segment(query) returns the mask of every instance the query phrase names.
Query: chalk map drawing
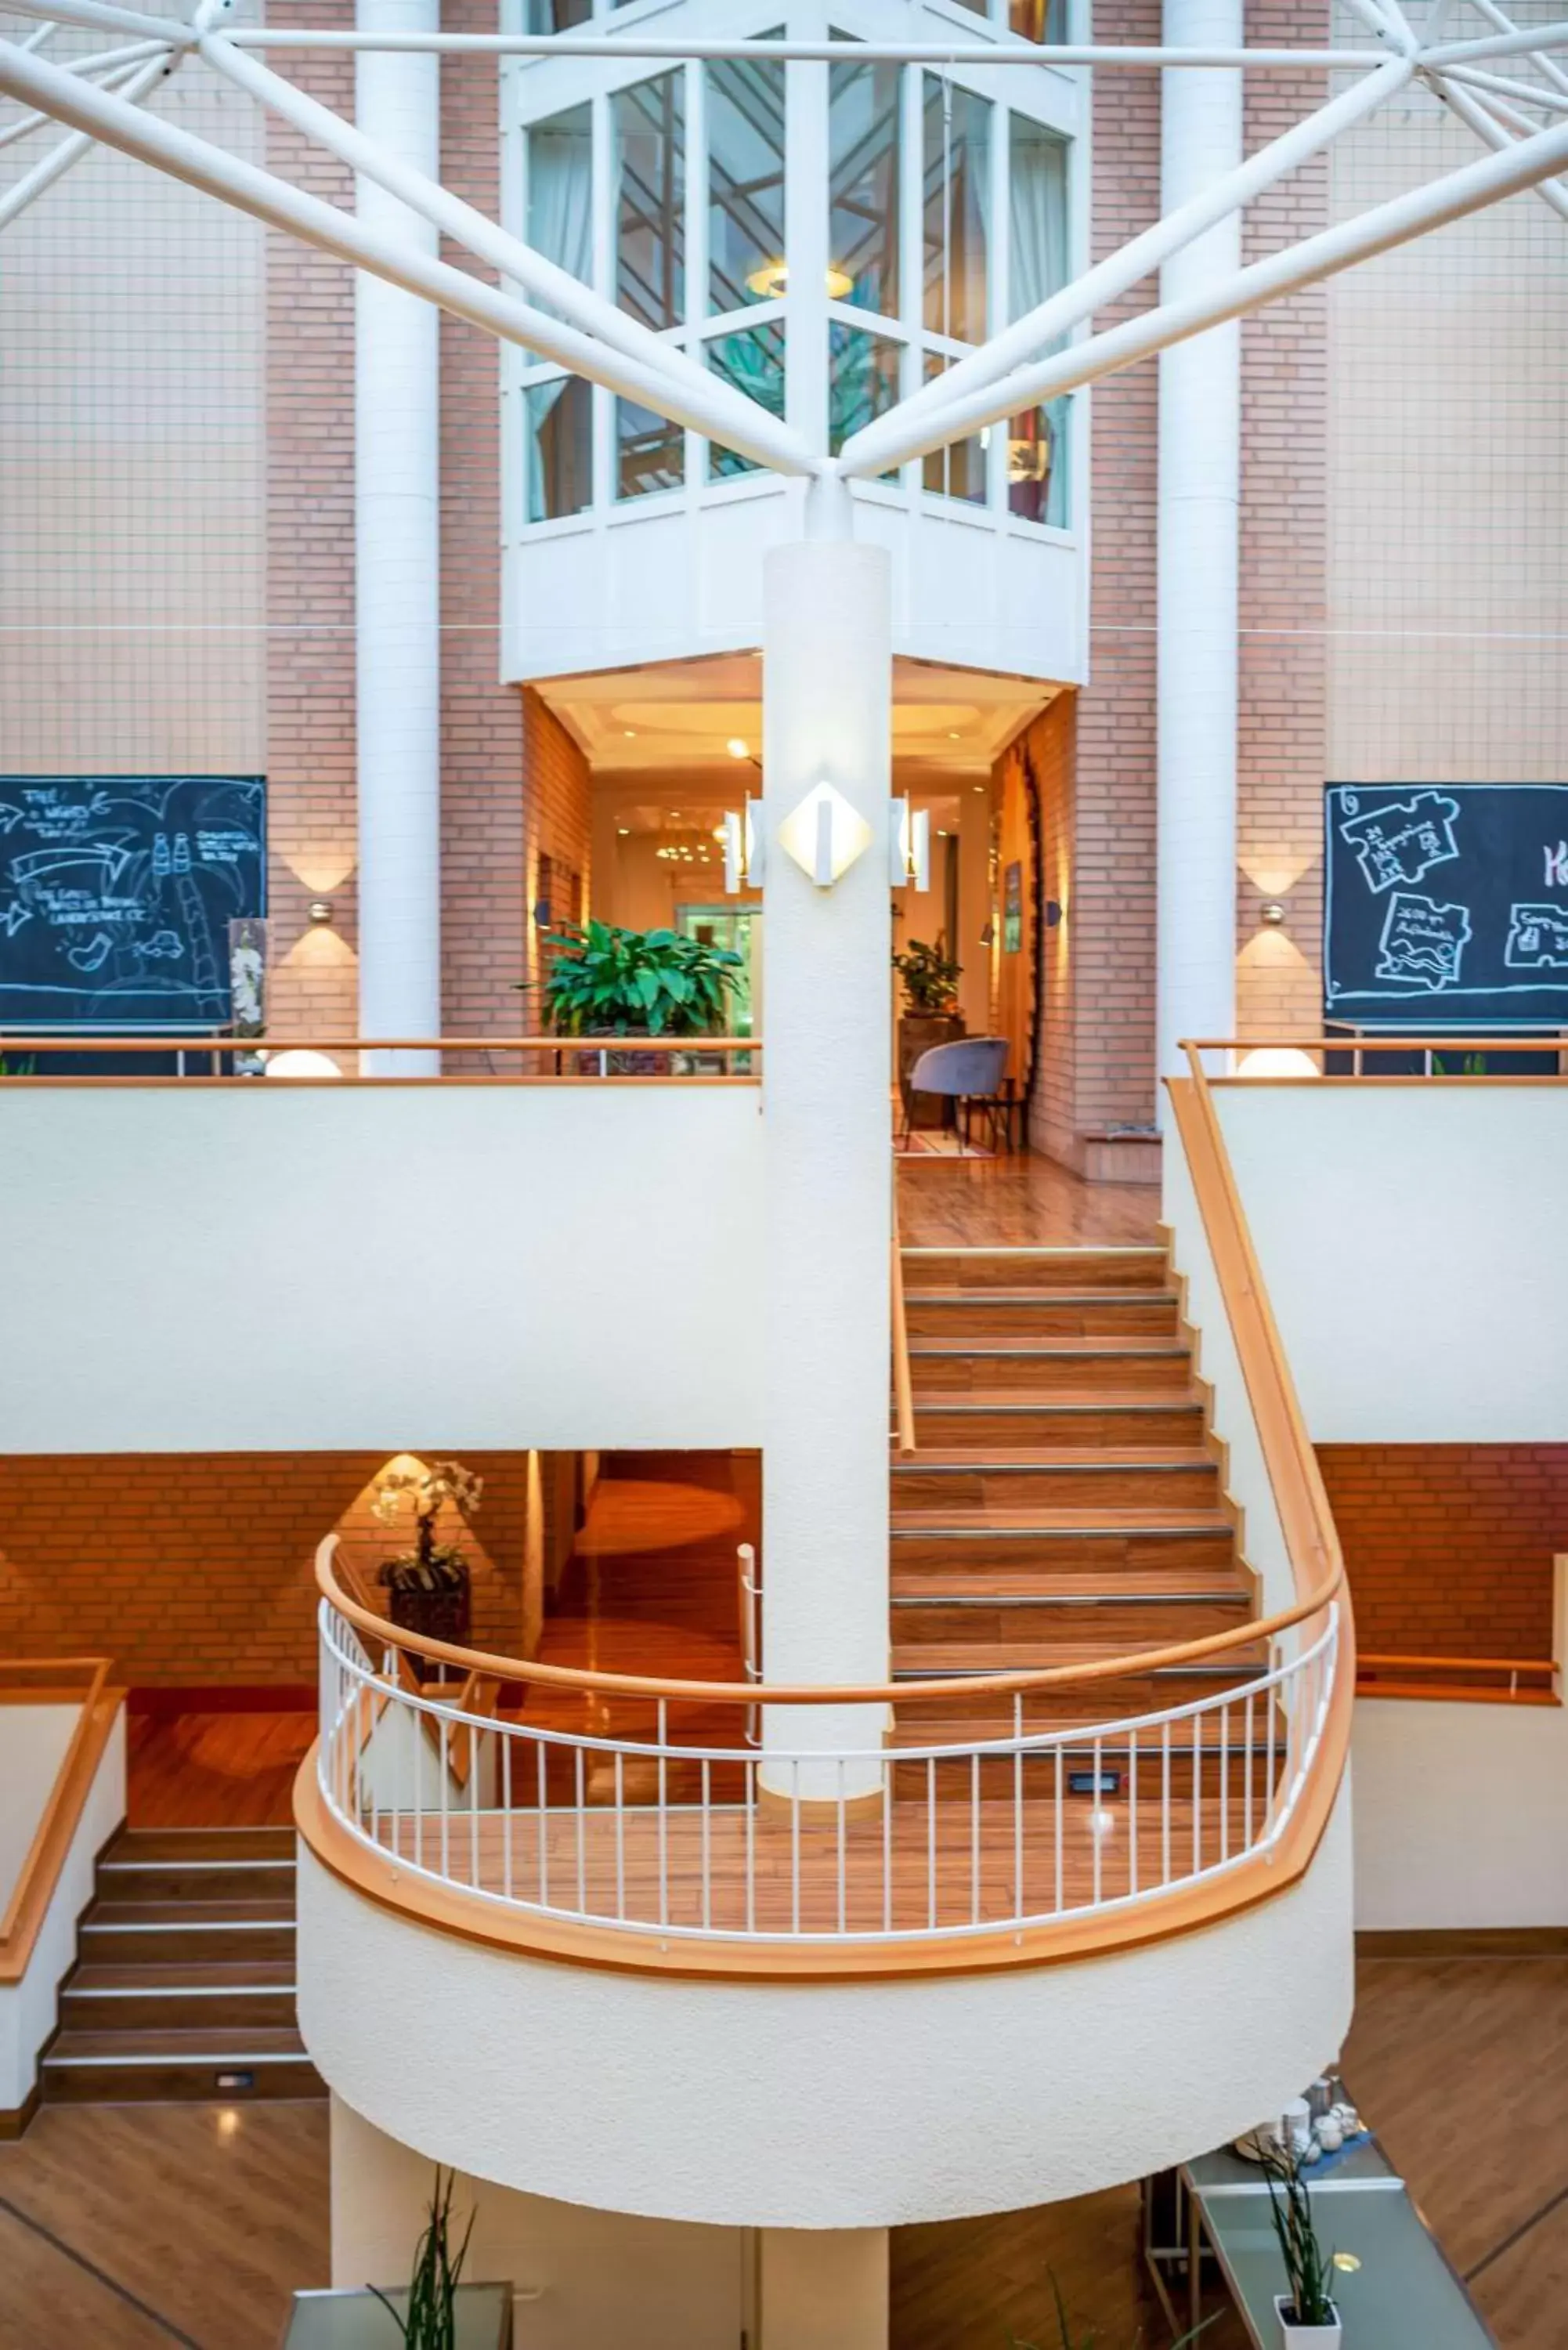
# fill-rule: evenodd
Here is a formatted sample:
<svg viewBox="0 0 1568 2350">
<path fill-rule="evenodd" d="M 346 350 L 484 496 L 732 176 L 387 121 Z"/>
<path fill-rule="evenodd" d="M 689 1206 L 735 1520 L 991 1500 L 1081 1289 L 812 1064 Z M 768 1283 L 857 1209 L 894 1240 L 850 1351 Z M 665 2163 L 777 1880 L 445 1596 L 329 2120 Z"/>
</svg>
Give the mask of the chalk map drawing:
<svg viewBox="0 0 1568 2350">
<path fill-rule="evenodd" d="M 227 924 L 235 917 L 264 914 L 265 785 L 259 776 L 0 776 L 0 1018 L 10 1024 L 217 1025 L 230 1017 Z"/>
<path fill-rule="evenodd" d="M 1469 912 L 1463 905 L 1440 903 L 1422 895 L 1400 892 L 1391 899 L 1380 940 L 1376 977 L 1381 980 L 1415 981 L 1436 990 L 1459 983 L 1464 948 L 1473 935 Z"/>
<path fill-rule="evenodd" d="M 1509 968 L 1562 970 L 1568 972 L 1568 906 L 1550 904 L 1514 904 L 1511 908 L 1511 921 L 1504 959 Z"/>
<path fill-rule="evenodd" d="M 1362 873 L 1373 892 L 1419 881 L 1432 867 L 1459 857 L 1454 829 L 1459 805 L 1451 797 L 1428 790 L 1407 801 L 1386 804 L 1366 813 L 1354 814 L 1338 827 L 1342 837 L 1355 847 Z"/>
</svg>

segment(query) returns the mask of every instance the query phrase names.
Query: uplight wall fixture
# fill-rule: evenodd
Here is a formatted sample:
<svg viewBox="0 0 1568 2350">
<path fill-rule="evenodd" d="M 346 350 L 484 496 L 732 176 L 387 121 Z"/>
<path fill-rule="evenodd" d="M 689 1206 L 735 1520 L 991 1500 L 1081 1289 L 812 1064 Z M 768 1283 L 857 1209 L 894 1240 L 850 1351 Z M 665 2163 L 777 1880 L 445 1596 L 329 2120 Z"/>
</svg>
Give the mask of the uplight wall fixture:
<svg viewBox="0 0 1568 2350">
<path fill-rule="evenodd" d="M 819 889 L 827 889 L 836 883 L 872 842 L 872 827 L 837 788 L 825 777 L 781 821 L 776 835 L 780 846 Z"/>
<path fill-rule="evenodd" d="M 929 810 L 913 811 L 907 795 L 889 803 L 889 880 L 894 889 L 910 886 L 922 892 L 929 888 L 930 818 Z"/>
<path fill-rule="evenodd" d="M 748 796 L 742 812 L 725 811 L 719 835 L 723 844 L 726 894 L 736 895 L 746 886 L 759 886 L 763 879 L 764 857 L 763 837 L 756 820 L 758 804 Z"/>
<path fill-rule="evenodd" d="M 1260 924 L 1275 927 L 1282 926 L 1286 920 L 1286 910 L 1283 904 L 1277 901 L 1266 901 L 1259 909 Z"/>
</svg>

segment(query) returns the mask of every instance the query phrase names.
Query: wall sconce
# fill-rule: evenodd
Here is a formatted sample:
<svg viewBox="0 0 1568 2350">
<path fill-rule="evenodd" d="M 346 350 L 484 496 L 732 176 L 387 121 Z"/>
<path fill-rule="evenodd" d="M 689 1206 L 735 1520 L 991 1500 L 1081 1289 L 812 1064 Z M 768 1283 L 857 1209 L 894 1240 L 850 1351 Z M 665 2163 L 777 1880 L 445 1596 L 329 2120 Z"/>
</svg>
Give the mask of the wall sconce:
<svg viewBox="0 0 1568 2350">
<path fill-rule="evenodd" d="M 911 886 L 922 892 L 929 888 L 930 817 L 929 811 L 912 812 L 909 796 L 889 802 L 889 881 L 894 888 Z"/>
<path fill-rule="evenodd" d="M 782 821 L 777 831 L 779 845 L 820 889 L 833 886 L 869 846 L 872 838 L 871 827 L 836 787 L 824 778 Z"/>
<path fill-rule="evenodd" d="M 289 1048 L 267 1055 L 264 1072 L 267 1078 L 319 1080 L 341 1078 L 342 1072 L 338 1065 L 324 1053 L 308 1048 Z"/>
<path fill-rule="evenodd" d="M 1261 924 L 1274 927 L 1283 926 L 1287 918 L 1285 905 L 1277 901 L 1266 901 L 1259 909 L 1259 920 Z"/>
<path fill-rule="evenodd" d="M 334 909 L 330 900 L 317 899 L 309 903 L 308 917 L 310 923 L 317 925 L 330 925 L 334 919 Z"/>
<path fill-rule="evenodd" d="M 726 894 L 738 895 L 744 885 L 758 886 L 763 881 L 765 859 L 763 838 L 756 822 L 757 804 L 748 796 L 742 812 L 726 811 L 717 837 L 723 842 Z"/>
</svg>

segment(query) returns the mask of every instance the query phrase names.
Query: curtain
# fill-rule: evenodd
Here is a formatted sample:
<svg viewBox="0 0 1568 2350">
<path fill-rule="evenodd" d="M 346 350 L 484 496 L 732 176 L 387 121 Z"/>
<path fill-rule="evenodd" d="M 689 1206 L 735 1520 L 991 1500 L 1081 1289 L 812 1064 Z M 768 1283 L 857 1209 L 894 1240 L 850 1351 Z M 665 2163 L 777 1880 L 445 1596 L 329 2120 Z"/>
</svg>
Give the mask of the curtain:
<svg viewBox="0 0 1568 2350">
<path fill-rule="evenodd" d="M 1011 257 L 1009 309 L 1014 321 L 1038 306 L 1066 283 L 1068 272 L 1067 149 L 1064 142 L 1014 114 L 1011 122 L 1010 196 Z M 1061 348 L 1060 339 L 1047 348 Z"/>
<path fill-rule="evenodd" d="M 573 276 L 588 283 L 592 268 L 591 111 L 586 104 L 535 124 L 527 133 L 527 242 L 540 254 Z M 587 503 L 566 451 L 553 444 L 576 423 L 576 411 L 588 404 L 575 396 L 562 415 L 554 415 L 572 380 L 566 377 L 528 388 L 526 401 L 526 515 L 529 521 L 548 519 Z M 551 306 L 540 300 L 537 307 L 555 315 Z"/>
</svg>

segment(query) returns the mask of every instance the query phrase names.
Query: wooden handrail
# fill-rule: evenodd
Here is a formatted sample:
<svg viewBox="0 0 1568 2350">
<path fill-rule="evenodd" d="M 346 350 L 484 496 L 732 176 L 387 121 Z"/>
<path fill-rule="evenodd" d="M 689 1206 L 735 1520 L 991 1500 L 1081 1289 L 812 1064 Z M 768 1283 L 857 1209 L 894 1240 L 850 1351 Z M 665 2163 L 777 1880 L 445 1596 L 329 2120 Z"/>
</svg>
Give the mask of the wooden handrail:
<svg viewBox="0 0 1568 2350">
<path fill-rule="evenodd" d="M 898 1171 L 896 1159 L 893 1167 L 890 1232 L 890 1267 L 892 1350 L 898 1448 L 900 1455 L 913 1454 L 917 1449 L 898 1199 Z"/>
<path fill-rule="evenodd" d="M 272 1054 L 296 1050 L 360 1052 L 391 1051 L 511 1052 L 528 1050 L 678 1053 L 696 1051 L 763 1052 L 762 1038 L 701 1035 L 680 1036 L 607 1034 L 420 1037 L 236 1035 L 202 1033 L 176 1033 L 95 1035 L 57 1032 L 0 1033 L 0 1054 L 79 1053 L 147 1054 L 182 1050 L 194 1055 L 230 1054 Z"/>
<path fill-rule="evenodd" d="M 1403 1086 L 1440 1082 L 1447 1086 L 1506 1082 L 1525 1085 L 1559 1085 L 1567 1080 L 1568 1030 L 1498 1039 L 1486 1035 L 1434 1036 L 1376 1032 L 1334 1037 L 1265 1035 L 1241 1038 L 1186 1039 L 1180 1046 L 1193 1080 L 1202 1087 L 1263 1085 L 1274 1086 L 1371 1084 Z M 1557 1053 L 1560 1066 L 1554 1074 L 1534 1073 L 1516 1077 L 1504 1071 L 1438 1076 L 1419 1072 L 1404 1075 L 1376 1069 L 1333 1076 L 1321 1069 L 1310 1075 L 1253 1076 L 1235 1069 L 1214 1075 L 1204 1068 L 1201 1055 L 1217 1052 L 1239 1057 L 1259 1050 L 1292 1050 L 1306 1055 L 1387 1054 L 1411 1052 L 1455 1055 L 1466 1052 L 1499 1055 Z"/>
<path fill-rule="evenodd" d="M 608 1697 L 663 1700 L 671 1704 L 789 1706 L 957 1701 L 1145 1677 L 1155 1670 L 1193 1663 L 1269 1639 L 1321 1611 L 1340 1589 L 1338 1578 L 1272 1617 L 1246 1622 L 1197 1640 L 1079 1664 L 1006 1673 L 950 1676 L 936 1680 L 852 1685 L 806 1685 L 674 1679 L 568 1668 L 462 1647 L 413 1633 L 353 1601 L 337 1578 L 334 1555 L 339 1539 L 334 1533 L 318 1544 L 316 1565 L 317 1588 L 359 1633 L 471 1674 Z"/>
<path fill-rule="evenodd" d="M 1448 1671 L 1461 1673 L 1501 1672 L 1552 1675 L 1559 1669 L 1555 1659 L 1536 1658 L 1529 1659 L 1376 1653 L 1362 1651 L 1357 1661 L 1361 1669 Z"/>
<path fill-rule="evenodd" d="M 0 1982 L 16 1982 L 23 1977 L 83 1812 L 123 1692 L 108 1687 L 110 1659 L 100 1658 L 5 1661 L 0 1672 L 73 1672 L 86 1679 L 78 1717 L 0 1925 Z M 56 1692 L 17 1691 L 16 1701 L 51 1701 Z"/>
</svg>

